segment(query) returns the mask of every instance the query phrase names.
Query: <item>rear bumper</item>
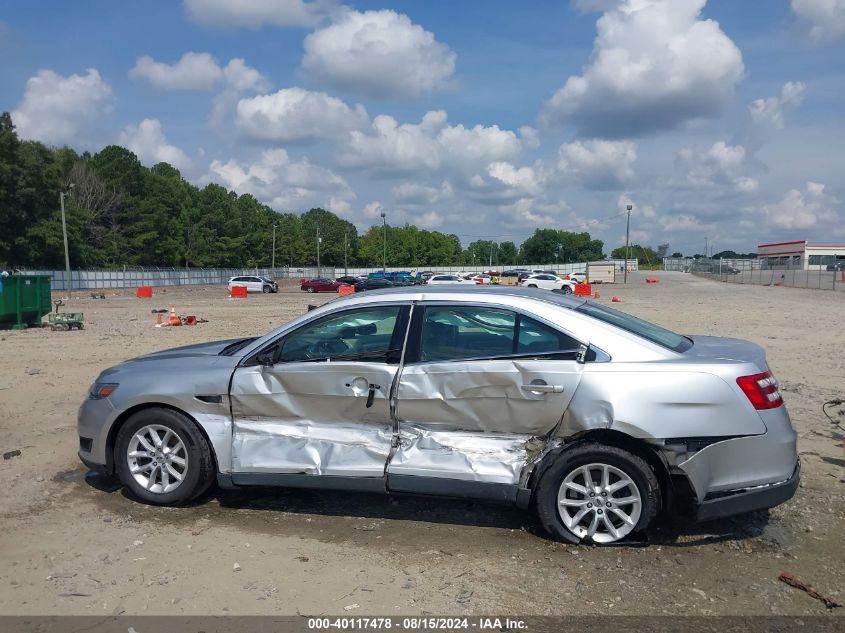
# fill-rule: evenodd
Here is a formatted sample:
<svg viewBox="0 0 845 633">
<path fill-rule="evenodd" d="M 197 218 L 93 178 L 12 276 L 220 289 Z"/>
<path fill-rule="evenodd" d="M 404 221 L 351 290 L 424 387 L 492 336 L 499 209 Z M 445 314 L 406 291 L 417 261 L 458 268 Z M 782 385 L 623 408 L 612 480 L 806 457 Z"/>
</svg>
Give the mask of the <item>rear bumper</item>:
<svg viewBox="0 0 845 633">
<path fill-rule="evenodd" d="M 797 462 L 793 473 L 788 480 L 734 492 L 729 492 L 712 499 L 706 499 L 696 506 L 695 517 L 696 521 L 706 521 L 773 507 L 785 502 L 794 496 L 800 482 L 800 462 Z"/>
</svg>

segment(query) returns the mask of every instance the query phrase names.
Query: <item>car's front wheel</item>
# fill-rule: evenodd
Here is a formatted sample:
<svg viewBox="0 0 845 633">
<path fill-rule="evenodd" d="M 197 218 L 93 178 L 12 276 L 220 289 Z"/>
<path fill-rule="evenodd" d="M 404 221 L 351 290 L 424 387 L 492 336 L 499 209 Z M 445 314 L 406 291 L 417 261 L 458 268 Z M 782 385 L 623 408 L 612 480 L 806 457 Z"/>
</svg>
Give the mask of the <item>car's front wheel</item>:
<svg viewBox="0 0 845 633">
<path fill-rule="evenodd" d="M 181 413 L 167 408 L 149 408 L 133 414 L 120 429 L 116 439 L 114 456 L 117 473 L 121 481 L 135 497 L 145 502 L 157 505 L 175 505 L 187 502 L 205 492 L 214 480 L 215 472 L 214 462 L 208 442 L 193 422 Z"/>
<path fill-rule="evenodd" d="M 572 287 L 566 284 L 564 284 L 561 289 L 563 294 L 571 294 L 573 291 Z"/>
<path fill-rule="evenodd" d="M 309 293 L 314 293 L 315 291 L 316 290 L 312 287 L 309 287 L 305 290 Z"/>
<path fill-rule="evenodd" d="M 559 453 L 553 463 L 543 472 L 535 493 L 534 502 L 538 517 L 544 529 L 555 538 L 573 543 L 588 542 L 599 544 L 613 543 L 646 528 L 661 509 L 661 497 L 660 488 L 653 470 L 643 459 L 619 448 L 595 443 L 587 443 Z"/>
<path fill-rule="evenodd" d="M 266 285 L 262 287 L 262 292 L 266 294 L 271 292 L 271 287 Z"/>
<path fill-rule="evenodd" d="M 537 288 L 537 285 L 535 284 L 528 284 L 527 287 L 532 288 Z"/>
</svg>

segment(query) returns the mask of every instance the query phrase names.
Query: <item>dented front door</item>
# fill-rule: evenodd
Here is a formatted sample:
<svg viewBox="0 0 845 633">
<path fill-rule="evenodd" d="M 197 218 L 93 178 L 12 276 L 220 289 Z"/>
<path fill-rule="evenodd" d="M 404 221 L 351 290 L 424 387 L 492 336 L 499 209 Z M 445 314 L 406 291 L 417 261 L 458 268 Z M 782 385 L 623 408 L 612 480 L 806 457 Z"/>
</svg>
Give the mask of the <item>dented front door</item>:
<svg viewBox="0 0 845 633">
<path fill-rule="evenodd" d="M 399 306 L 383 306 L 349 310 L 310 323 L 287 335 L 268 351 L 274 354 L 274 362 L 237 368 L 233 378 L 231 392 L 233 423 L 232 465 L 234 473 L 282 473 L 366 477 L 383 477 L 393 434 L 390 405 L 390 394 L 396 374 L 403 340 L 406 308 Z"/>
</svg>

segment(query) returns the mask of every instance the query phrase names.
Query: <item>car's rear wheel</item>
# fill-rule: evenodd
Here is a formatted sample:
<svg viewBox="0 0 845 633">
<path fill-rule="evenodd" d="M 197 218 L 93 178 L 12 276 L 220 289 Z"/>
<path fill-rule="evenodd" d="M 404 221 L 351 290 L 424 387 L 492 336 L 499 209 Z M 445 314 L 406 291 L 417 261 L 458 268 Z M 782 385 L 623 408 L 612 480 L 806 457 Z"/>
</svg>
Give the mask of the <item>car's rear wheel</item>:
<svg viewBox="0 0 845 633">
<path fill-rule="evenodd" d="M 559 453 L 552 464 L 543 472 L 534 496 L 535 509 L 543 528 L 554 538 L 575 543 L 585 542 L 599 544 L 613 543 L 646 528 L 661 509 L 660 487 L 653 471 L 643 459 L 620 448 L 594 443 L 587 443 Z"/>
<path fill-rule="evenodd" d="M 181 413 L 167 408 L 149 408 L 133 414 L 120 429 L 115 442 L 115 462 L 117 473 L 121 481 L 135 497 L 147 503 L 158 505 L 175 505 L 189 501 L 206 491 L 213 481 L 215 474 L 214 462 L 208 442 L 193 422 Z"/>
</svg>

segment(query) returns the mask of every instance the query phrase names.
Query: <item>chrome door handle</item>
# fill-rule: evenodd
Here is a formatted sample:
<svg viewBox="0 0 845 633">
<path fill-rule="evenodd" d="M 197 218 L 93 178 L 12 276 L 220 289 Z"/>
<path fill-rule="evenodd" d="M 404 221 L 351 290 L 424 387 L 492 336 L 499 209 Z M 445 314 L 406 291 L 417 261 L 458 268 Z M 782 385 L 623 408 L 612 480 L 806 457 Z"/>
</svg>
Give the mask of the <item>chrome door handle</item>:
<svg viewBox="0 0 845 633">
<path fill-rule="evenodd" d="M 551 393 L 563 393 L 564 389 L 563 385 L 534 384 L 527 384 L 521 386 L 522 390 L 530 392 Z"/>
</svg>

